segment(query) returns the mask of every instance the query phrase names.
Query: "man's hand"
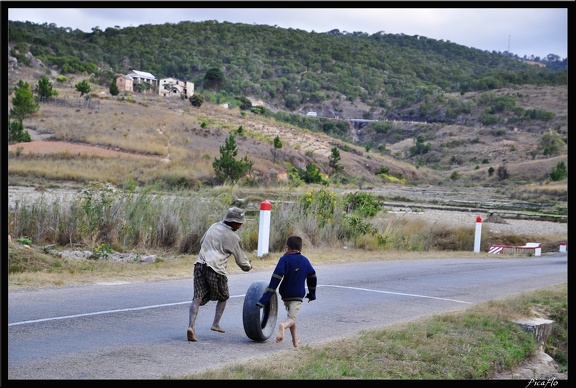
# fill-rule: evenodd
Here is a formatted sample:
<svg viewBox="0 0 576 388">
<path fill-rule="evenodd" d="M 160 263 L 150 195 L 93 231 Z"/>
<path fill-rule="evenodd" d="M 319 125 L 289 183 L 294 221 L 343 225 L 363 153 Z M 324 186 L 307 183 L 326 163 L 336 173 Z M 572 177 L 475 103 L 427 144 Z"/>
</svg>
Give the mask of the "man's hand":
<svg viewBox="0 0 576 388">
<path fill-rule="evenodd" d="M 309 299 L 308 303 L 316 299 L 316 298 L 315 294 L 308 293 L 305 297 L 306 298 L 308 298 Z"/>
</svg>

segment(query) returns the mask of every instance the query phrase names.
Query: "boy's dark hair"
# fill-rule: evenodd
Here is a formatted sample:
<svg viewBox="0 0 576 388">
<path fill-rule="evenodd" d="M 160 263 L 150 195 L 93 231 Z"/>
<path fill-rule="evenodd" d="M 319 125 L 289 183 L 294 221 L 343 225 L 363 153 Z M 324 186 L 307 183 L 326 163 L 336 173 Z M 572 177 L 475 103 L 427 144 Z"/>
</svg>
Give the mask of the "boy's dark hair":
<svg viewBox="0 0 576 388">
<path fill-rule="evenodd" d="M 292 250 L 297 251 L 301 251 L 302 249 L 302 238 L 298 236 L 291 236 L 287 238 L 286 245 Z"/>
</svg>

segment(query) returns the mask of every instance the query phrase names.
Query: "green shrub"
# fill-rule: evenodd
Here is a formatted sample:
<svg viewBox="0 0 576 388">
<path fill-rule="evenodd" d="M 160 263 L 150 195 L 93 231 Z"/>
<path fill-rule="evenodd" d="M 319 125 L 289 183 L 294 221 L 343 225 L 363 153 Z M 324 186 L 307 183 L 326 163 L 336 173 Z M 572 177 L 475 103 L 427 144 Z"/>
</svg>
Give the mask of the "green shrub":
<svg viewBox="0 0 576 388">
<path fill-rule="evenodd" d="M 565 164 L 563 161 L 559 161 L 554 170 L 551 171 L 549 175 L 551 180 L 554 181 L 559 181 L 565 179 L 567 176 L 567 169 Z"/>
<path fill-rule="evenodd" d="M 378 201 L 372 193 L 360 192 L 348 193 L 344 198 L 344 206 L 345 210 L 349 213 L 355 213 L 363 217 L 375 217 L 382 208 L 383 206 L 382 202 Z"/>
</svg>

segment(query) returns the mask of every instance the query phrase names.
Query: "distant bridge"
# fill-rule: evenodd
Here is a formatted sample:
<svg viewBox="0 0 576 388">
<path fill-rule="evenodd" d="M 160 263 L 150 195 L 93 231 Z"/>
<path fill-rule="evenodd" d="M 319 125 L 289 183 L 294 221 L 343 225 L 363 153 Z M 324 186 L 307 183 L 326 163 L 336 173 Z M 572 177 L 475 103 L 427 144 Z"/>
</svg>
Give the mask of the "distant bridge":
<svg viewBox="0 0 576 388">
<path fill-rule="evenodd" d="M 378 122 L 378 120 L 374 120 L 358 119 L 350 119 L 347 121 L 349 121 L 353 124 L 354 128 L 359 129 L 370 123 L 374 122 Z"/>
</svg>

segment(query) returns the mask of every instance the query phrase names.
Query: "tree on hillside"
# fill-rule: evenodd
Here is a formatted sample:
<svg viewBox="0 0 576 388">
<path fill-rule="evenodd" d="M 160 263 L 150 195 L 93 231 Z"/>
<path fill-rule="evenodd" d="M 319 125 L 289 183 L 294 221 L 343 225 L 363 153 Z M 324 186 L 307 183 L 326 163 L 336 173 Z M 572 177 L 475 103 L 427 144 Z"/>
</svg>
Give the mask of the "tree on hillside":
<svg viewBox="0 0 576 388">
<path fill-rule="evenodd" d="M 195 94 L 188 98 L 191 104 L 191 105 L 198 108 L 201 107 L 204 101 L 204 96 L 200 94 Z"/>
<path fill-rule="evenodd" d="M 339 163 L 341 159 L 341 157 L 339 151 L 336 147 L 333 147 L 331 151 L 331 155 L 329 161 L 329 165 L 334 171 L 334 173 L 337 173 L 343 170 L 343 166 Z"/>
<path fill-rule="evenodd" d="M 12 107 L 10 110 L 10 115 L 15 117 L 17 121 L 21 121 L 25 118 L 37 112 L 40 107 L 34 96 L 29 83 L 19 80 L 14 90 L 14 96 L 12 100 Z"/>
<path fill-rule="evenodd" d="M 80 92 L 80 97 L 81 97 L 85 94 L 89 93 L 91 90 L 89 83 L 85 80 L 83 80 L 75 85 L 76 90 Z"/>
<path fill-rule="evenodd" d="M 230 182 L 234 184 L 251 170 L 254 162 L 249 160 L 247 156 L 237 161 L 236 158 L 238 151 L 233 133 L 232 132 L 226 140 L 224 145 L 220 147 L 220 158 L 215 158 L 212 164 L 216 175 L 216 179 L 221 183 Z"/>
<path fill-rule="evenodd" d="M 9 121 L 9 130 L 8 139 L 9 143 L 30 142 L 31 138 L 28 131 L 24 131 L 22 119 L 18 121 Z"/>
<path fill-rule="evenodd" d="M 555 169 L 550 172 L 549 176 L 552 181 L 559 181 L 567 178 L 568 172 L 567 174 L 567 169 L 565 164 L 562 160 L 556 165 Z"/>
<path fill-rule="evenodd" d="M 214 67 L 209 69 L 208 69 L 205 75 L 204 79 L 205 83 L 205 87 L 208 89 L 212 89 L 219 90 L 225 81 L 225 77 L 223 73 L 219 68 Z"/>
<path fill-rule="evenodd" d="M 116 79 L 113 79 L 111 82 L 109 89 L 110 94 L 113 96 L 117 96 L 119 93 L 119 89 L 117 85 L 116 84 Z"/>
<path fill-rule="evenodd" d="M 52 97 L 53 96 L 57 96 L 58 92 L 54 90 L 52 84 L 47 76 L 43 75 L 42 75 L 39 80 L 37 85 L 37 89 L 38 95 L 41 99 L 48 99 Z"/>
<path fill-rule="evenodd" d="M 539 142 L 538 149 L 546 156 L 555 156 L 559 155 L 562 150 L 566 147 L 566 143 L 561 138 L 557 131 L 551 130 L 543 134 Z"/>
<path fill-rule="evenodd" d="M 282 148 L 283 144 L 281 140 L 278 135 L 274 138 L 273 143 L 274 147 L 273 150 L 273 160 L 274 164 L 276 162 L 277 154 L 277 150 Z"/>
<path fill-rule="evenodd" d="M 504 165 L 500 165 L 497 170 L 497 175 L 500 180 L 505 180 L 505 179 L 509 178 L 509 173 L 507 167 Z"/>
<path fill-rule="evenodd" d="M 239 102 L 239 109 L 242 110 L 250 110 L 252 107 L 252 102 L 247 97 L 243 96 L 238 96 L 234 98 Z"/>
<path fill-rule="evenodd" d="M 58 84 L 62 84 L 69 81 L 68 77 L 67 77 L 63 75 L 60 75 L 56 77 L 56 81 Z"/>
<path fill-rule="evenodd" d="M 306 166 L 306 170 L 304 174 L 301 178 L 307 183 L 310 184 L 314 183 L 321 184 L 323 181 L 320 169 L 313 163 L 308 163 Z"/>
</svg>

